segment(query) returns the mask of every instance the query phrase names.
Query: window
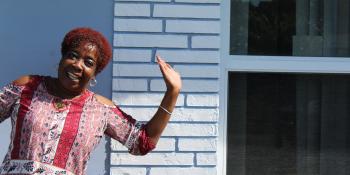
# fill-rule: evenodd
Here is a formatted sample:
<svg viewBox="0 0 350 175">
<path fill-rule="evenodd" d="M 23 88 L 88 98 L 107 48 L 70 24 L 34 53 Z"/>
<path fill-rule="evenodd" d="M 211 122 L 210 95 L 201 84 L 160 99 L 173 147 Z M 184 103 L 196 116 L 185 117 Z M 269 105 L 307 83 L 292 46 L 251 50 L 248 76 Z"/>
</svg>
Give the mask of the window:
<svg viewBox="0 0 350 175">
<path fill-rule="evenodd" d="M 340 57 L 349 56 L 350 49 L 349 48 L 349 14 L 350 0 L 336 0 L 332 1 L 316 0 L 231 0 L 230 39 L 230 54 L 257 55 L 303 56 L 325 56 Z"/>
<path fill-rule="evenodd" d="M 220 95 L 220 114 L 218 152 L 218 174 L 240 174 L 244 175 L 263 174 L 295 174 L 300 175 L 337 174 L 342 175 L 348 174 L 350 162 L 350 122 L 348 118 L 349 114 L 350 90 L 350 37 L 350 0 L 231 0 L 221 2 L 221 26 Z"/>
<path fill-rule="evenodd" d="M 254 175 L 278 175 L 285 174 L 306 175 L 329 174 L 345 175 L 349 174 L 350 158 L 350 121 L 349 117 L 350 113 L 350 75 L 310 74 L 264 73 L 236 73 L 229 73 L 229 83 L 227 129 L 228 135 L 227 142 L 228 146 L 227 157 L 227 174 Z"/>
</svg>

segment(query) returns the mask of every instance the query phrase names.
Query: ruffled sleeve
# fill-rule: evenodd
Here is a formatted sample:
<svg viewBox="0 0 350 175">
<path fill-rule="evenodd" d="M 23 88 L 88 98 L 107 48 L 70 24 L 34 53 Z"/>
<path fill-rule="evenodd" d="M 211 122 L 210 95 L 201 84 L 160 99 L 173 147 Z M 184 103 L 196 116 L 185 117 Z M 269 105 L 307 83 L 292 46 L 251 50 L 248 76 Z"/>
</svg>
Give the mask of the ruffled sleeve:
<svg viewBox="0 0 350 175">
<path fill-rule="evenodd" d="M 0 90 L 0 123 L 6 119 L 10 117 L 10 113 L 15 102 L 20 99 L 22 90 L 24 89 L 24 86 L 20 86 L 13 83 L 11 83 L 2 88 L 2 90 Z"/>
<path fill-rule="evenodd" d="M 129 152 L 134 155 L 144 155 L 146 154 L 155 148 L 155 144 L 151 141 L 146 131 L 146 125 L 139 122 L 134 119 L 129 115 L 123 112 L 119 107 L 111 108 L 111 113 L 107 117 L 107 126 L 105 132 L 105 134 L 118 141 L 128 148 Z"/>
</svg>

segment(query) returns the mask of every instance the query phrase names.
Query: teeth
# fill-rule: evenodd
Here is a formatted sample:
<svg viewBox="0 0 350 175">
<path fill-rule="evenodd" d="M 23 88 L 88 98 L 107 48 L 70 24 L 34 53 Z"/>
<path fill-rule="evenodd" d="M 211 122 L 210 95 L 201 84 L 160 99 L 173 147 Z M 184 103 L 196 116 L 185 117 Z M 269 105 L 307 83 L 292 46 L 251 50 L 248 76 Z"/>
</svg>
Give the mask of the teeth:
<svg viewBox="0 0 350 175">
<path fill-rule="evenodd" d="M 75 81 L 79 80 L 79 77 L 73 74 L 74 73 L 67 72 L 68 77 L 71 79 Z"/>
</svg>

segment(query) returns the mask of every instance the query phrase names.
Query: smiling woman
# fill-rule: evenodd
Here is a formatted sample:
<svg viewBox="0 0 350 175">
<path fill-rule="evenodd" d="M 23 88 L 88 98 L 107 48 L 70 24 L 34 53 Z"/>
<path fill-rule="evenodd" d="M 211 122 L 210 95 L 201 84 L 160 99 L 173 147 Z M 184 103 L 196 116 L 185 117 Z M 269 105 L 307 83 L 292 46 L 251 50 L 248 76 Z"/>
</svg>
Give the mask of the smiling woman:
<svg viewBox="0 0 350 175">
<path fill-rule="evenodd" d="M 61 52 L 62 56 L 58 70 L 58 77 L 38 76 L 24 76 L 5 86 L 0 94 L 0 122 L 8 118 L 12 120 L 12 128 L 10 148 L 0 169 L 0 174 L 85 174 L 86 166 L 90 154 L 105 134 L 125 145 L 131 154 L 140 155 L 145 155 L 154 148 L 160 136 L 167 124 L 176 102 L 181 86 L 181 79 L 178 73 L 168 64 L 157 55 L 157 60 L 167 88 L 166 92 L 158 110 L 147 124 L 141 124 L 125 113 L 110 100 L 92 92 L 88 88 L 89 83 L 107 65 L 111 58 L 111 48 L 107 41 L 100 33 L 89 28 L 78 28 L 69 32 L 63 40 Z"/>
<path fill-rule="evenodd" d="M 94 79 L 95 75 L 99 73 L 108 63 L 111 57 L 111 48 L 106 39 L 98 32 L 96 32 L 87 28 L 80 28 L 73 30 L 67 34 L 62 43 L 61 54 L 62 52 L 62 58 L 59 65 L 58 74 L 58 79 L 60 83 L 56 85 L 61 86 L 56 93 L 60 93 L 59 89 L 65 91 L 60 95 L 68 95 L 68 97 L 76 96 L 76 95 L 81 93 L 85 89 L 86 89 L 90 79 Z"/>
</svg>

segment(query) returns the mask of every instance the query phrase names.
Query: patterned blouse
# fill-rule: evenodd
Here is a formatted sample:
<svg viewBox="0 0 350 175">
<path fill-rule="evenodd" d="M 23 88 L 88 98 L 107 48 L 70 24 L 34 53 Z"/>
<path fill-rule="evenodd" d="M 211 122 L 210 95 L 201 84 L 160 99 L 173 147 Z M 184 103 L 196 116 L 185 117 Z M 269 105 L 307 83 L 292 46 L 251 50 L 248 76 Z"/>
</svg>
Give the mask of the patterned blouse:
<svg viewBox="0 0 350 175">
<path fill-rule="evenodd" d="M 88 90 L 84 91 L 81 95 L 72 99 L 63 99 L 49 94 L 44 82 L 45 77 L 38 76 L 34 76 L 28 84 L 21 86 L 12 83 L 4 87 L 0 94 L 0 123 L 7 118 L 11 118 L 12 126 L 10 146 L 0 169 L 0 174 L 78 174 L 76 175 L 85 174 L 86 166 L 90 154 L 99 142 L 104 134 L 116 139 L 128 148 L 130 153 L 136 155 L 143 155 L 152 150 L 155 146 L 149 138 L 144 125 L 136 121 L 131 117 L 123 112 L 117 107 L 113 107 L 100 103 L 92 92 Z"/>
</svg>

